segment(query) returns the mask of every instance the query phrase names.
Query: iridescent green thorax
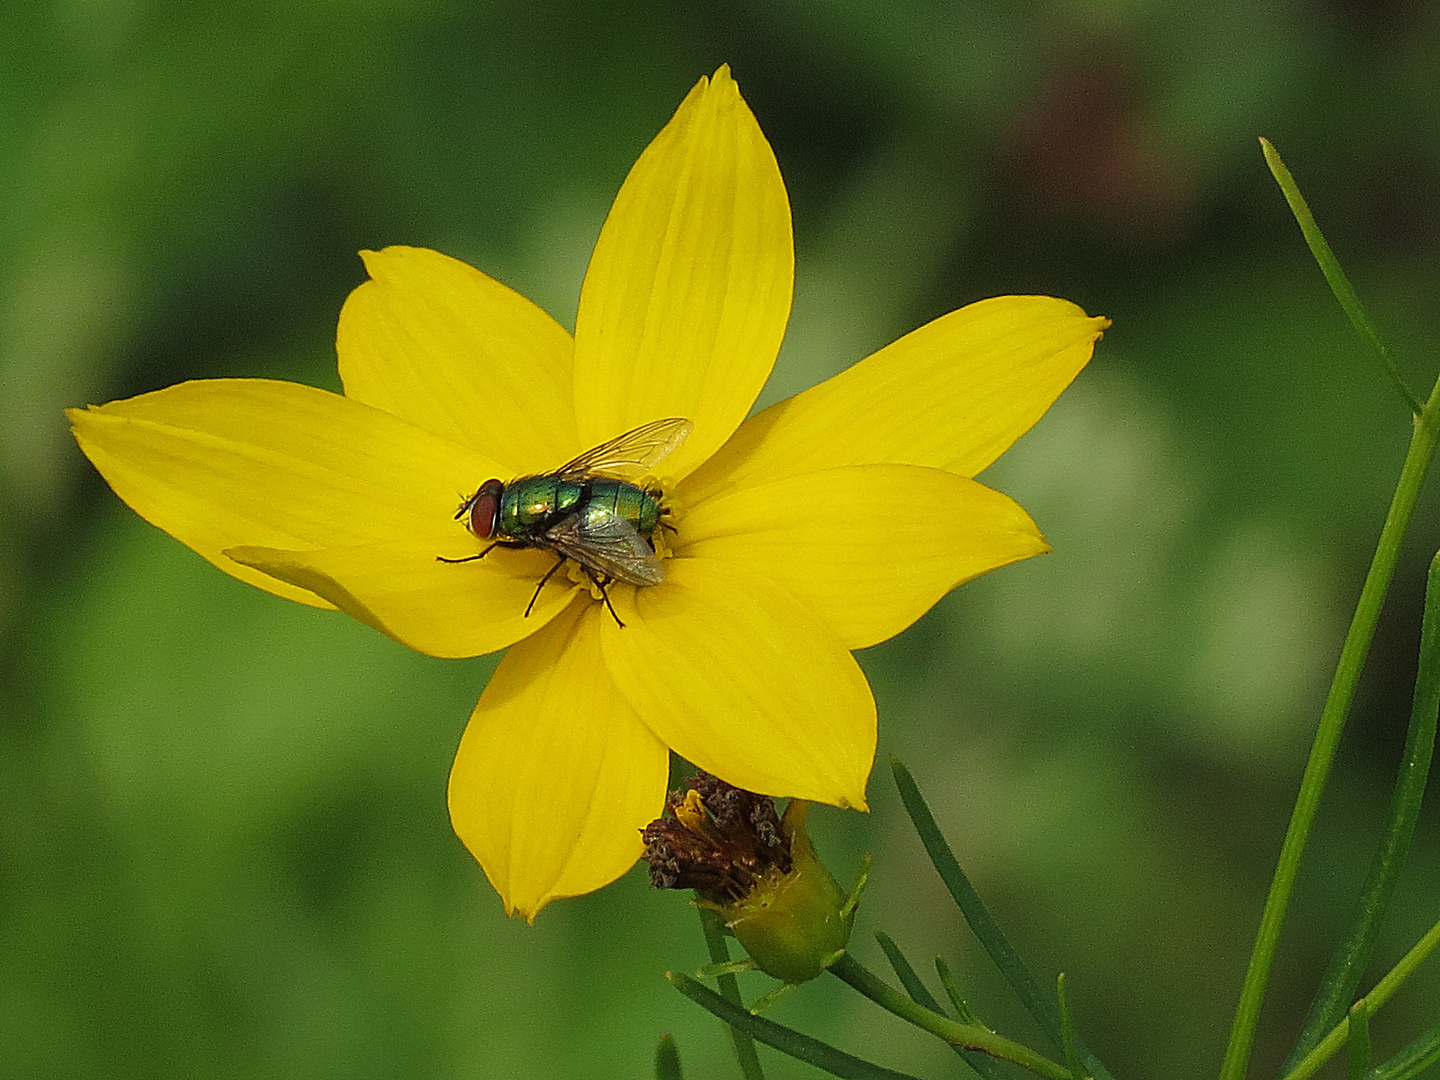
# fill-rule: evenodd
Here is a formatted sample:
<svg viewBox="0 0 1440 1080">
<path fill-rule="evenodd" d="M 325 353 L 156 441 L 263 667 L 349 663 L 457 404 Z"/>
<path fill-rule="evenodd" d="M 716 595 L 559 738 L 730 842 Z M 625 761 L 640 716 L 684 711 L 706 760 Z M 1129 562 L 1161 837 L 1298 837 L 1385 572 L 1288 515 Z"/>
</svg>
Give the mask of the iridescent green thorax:
<svg viewBox="0 0 1440 1080">
<path fill-rule="evenodd" d="M 641 536 L 648 539 L 659 524 L 660 504 L 655 496 L 634 484 L 606 478 L 574 480 L 548 475 L 538 475 L 518 479 L 504 486 L 494 535 L 501 539 L 524 542 L 533 541 L 561 520 L 577 512 L 589 516 L 612 514 L 627 522 Z"/>
</svg>

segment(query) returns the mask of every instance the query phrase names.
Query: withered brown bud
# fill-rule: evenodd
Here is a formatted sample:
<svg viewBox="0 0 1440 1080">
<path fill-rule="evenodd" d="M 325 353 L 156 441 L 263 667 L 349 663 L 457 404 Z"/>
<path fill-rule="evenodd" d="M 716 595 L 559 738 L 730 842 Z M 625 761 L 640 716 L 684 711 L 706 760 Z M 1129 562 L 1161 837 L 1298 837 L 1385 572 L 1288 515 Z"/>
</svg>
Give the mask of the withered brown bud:
<svg viewBox="0 0 1440 1080">
<path fill-rule="evenodd" d="M 791 868 L 790 843 L 782 831 L 772 798 L 734 787 L 702 772 L 690 780 L 688 788 L 669 793 L 663 817 L 652 822 L 642 831 L 652 884 L 659 888 L 694 889 L 717 903 L 739 901 L 749 893 L 759 875 L 772 866 L 785 874 Z"/>
<path fill-rule="evenodd" d="M 669 794 L 664 815 L 642 830 L 652 884 L 660 888 L 695 889 L 699 904 L 715 909 L 761 969 L 788 982 L 801 982 L 819 975 L 848 944 L 852 911 L 846 912 L 845 899 L 832 875 L 816 858 L 804 825 L 808 803 L 793 799 L 781 820 L 771 798 L 734 787 L 701 772 L 683 789 Z"/>
</svg>

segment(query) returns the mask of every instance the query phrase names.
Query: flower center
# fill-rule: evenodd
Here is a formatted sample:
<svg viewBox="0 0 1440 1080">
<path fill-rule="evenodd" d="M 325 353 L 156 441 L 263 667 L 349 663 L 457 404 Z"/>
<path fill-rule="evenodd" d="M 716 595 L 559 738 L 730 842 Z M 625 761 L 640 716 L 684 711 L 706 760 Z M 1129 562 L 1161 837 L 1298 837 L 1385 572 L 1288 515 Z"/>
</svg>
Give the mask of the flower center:
<svg viewBox="0 0 1440 1080">
<path fill-rule="evenodd" d="M 792 863 L 789 839 L 782 829 L 772 798 L 734 787 L 702 771 L 689 781 L 689 789 L 671 792 L 666 800 L 665 815 L 647 825 L 642 834 L 647 848 L 643 857 L 649 864 L 652 884 L 659 888 L 694 889 L 715 902 L 737 902 L 747 897 L 756 883 L 772 867 L 781 874 L 789 873 Z"/>
</svg>

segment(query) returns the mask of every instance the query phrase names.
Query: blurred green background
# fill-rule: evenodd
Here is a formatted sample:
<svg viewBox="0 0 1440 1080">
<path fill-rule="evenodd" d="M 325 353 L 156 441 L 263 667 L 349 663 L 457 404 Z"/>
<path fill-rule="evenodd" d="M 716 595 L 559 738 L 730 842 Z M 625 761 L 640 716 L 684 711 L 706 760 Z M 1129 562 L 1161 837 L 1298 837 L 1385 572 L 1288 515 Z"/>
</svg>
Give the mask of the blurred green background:
<svg viewBox="0 0 1440 1080">
<path fill-rule="evenodd" d="M 823 379 L 940 312 L 997 292 L 1053 292 L 1116 320 L 1093 364 L 1047 417 L 984 477 L 1030 509 L 1056 550 L 960 589 L 905 635 L 860 656 L 882 708 L 872 814 L 812 814 L 821 850 L 841 876 L 868 850 L 876 867 L 855 943 L 863 961 L 884 965 L 868 934 L 882 926 L 919 960 L 950 955 L 983 1018 L 1022 1038 L 1037 1038 L 969 940 L 899 808 L 883 755 L 907 759 L 991 909 L 1040 974 L 1068 970 L 1082 1033 L 1121 1078 L 1214 1076 L 1266 886 L 1336 651 L 1405 449 L 1407 415 L 1327 293 L 1258 154 L 1259 133 L 1282 150 L 1408 375 L 1428 387 L 1440 338 L 1440 8 L 1414 0 L 1094 0 L 1078 3 L 760 0 L 588 4 L 574 0 L 162 3 L 139 0 L 7 1 L 0 11 L 0 1077 L 453 1078 L 646 1077 L 659 1034 L 673 1031 L 692 1080 L 737 1075 L 720 1027 L 660 978 L 705 959 L 694 912 L 635 873 L 597 895 L 552 905 L 532 928 L 509 919 L 447 824 L 443 784 L 463 724 L 494 662 L 422 658 L 345 618 L 285 603 L 229 579 L 122 507 L 70 442 L 60 410 L 211 375 L 272 375 L 334 388 L 333 325 L 367 246 L 424 244 L 470 260 L 571 323 L 588 251 L 627 168 L 699 76 L 728 61 L 778 155 L 794 204 L 798 258 L 796 312 L 766 402 Z M 1257 1076 L 1279 1065 L 1351 904 L 1386 804 L 1408 712 L 1424 565 L 1440 538 L 1435 498 L 1422 501 L 1287 928 L 1256 1051 Z M 891 1067 L 940 1078 L 965 1072 L 957 1059 L 827 979 L 788 996 L 770 1015 Z M 1440 817 L 1431 798 L 1375 966 L 1386 969 L 1440 913 Z M 1389 1054 L 1436 1016 L 1440 979 L 1434 960 L 1373 1023 L 1378 1052 Z M 763 1050 L 773 1078 L 820 1075 Z"/>
</svg>

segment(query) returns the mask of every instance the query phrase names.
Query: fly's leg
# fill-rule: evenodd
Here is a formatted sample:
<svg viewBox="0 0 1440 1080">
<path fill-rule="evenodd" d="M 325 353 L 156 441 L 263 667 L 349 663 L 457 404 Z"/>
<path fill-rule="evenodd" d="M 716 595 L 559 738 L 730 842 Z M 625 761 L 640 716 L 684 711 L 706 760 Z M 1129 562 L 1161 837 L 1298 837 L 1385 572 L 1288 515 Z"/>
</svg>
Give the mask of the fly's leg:
<svg viewBox="0 0 1440 1080">
<path fill-rule="evenodd" d="M 603 602 L 615 621 L 618 627 L 622 629 L 626 626 L 615 611 L 608 595 L 607 585 L 613 580 L 606 575 L 597 575 L 587 567 L 585 572 L 600 590 Z"/>
<path fill-rule="evenodd" d="M 557 561 L 544 575 L 540 580 L 522 617 L 528 617 L 546 583 L 567 560 L 567 556 L 561 555 Z"/>
<path fill-rule="evenodd" d="M 500 545 L 498 541 L 491 544 L 478 554 L 464 557 L 456 559 L 452 559 L 437 555 L 435 560 L 451 564 L 457 564 L 482 559 L 491 551 Z"/>
</svg>

